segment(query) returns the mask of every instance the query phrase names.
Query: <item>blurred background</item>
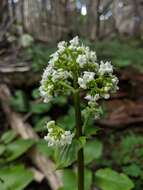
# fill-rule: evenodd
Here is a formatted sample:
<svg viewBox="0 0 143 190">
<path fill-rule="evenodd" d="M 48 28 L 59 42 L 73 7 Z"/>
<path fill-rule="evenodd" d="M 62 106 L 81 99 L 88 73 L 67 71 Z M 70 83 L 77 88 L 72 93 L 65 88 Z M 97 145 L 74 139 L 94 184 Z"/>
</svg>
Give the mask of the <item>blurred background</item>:
<svg viewBox="0 0 143 190">
<path fill-rule="evenodd" d="M 50 54 L 55 51 L 57 42 L 64 40 L 69 40 L 74 36 L 78 35 L 84 43 L 88 45 L 97 52 L 98 60 L 111 60 L 115 68 L 115 71 L 120 80 L 119 84 L 120 90 L 107 101 L 103 101 L 103 117 L 99 120 L 90 122 L 89 126 L 86 130 L 87 134 L 91 135 L 93 140 L 87 143 L 85 150 L 86 173 L 87 177 L 86 182 L 86 190 L 99 190 L 96 185 L 96 171 L 100 168 L 111 168 L 116 171 L 128 175 L 133 182 L 135 190 L 139 190 L 143 189 L 143 85 L 143 0 L 1 0 L 0 3 L 0 168 L 0 190 L 55 190 L 60 187 L 65 186 L 60 190 L 75 190 L 75 184 L 76 178 L 73 172 L 75 164 L 61 173 L 54 170 L 53 161 L 57 159 L 53 152 L 42 139 L 46 132 L 44 126 L 45 122 L 51 119 L 55 119 L 66 128 L 72 129 L 74 125 L 74 113 L 72 97 L 58 97 L 54 99 L 53 103 L 47 104 L 42 103 L 38 90 L 40 83 L 41 75 L 48 62 Z"/>
</svg>

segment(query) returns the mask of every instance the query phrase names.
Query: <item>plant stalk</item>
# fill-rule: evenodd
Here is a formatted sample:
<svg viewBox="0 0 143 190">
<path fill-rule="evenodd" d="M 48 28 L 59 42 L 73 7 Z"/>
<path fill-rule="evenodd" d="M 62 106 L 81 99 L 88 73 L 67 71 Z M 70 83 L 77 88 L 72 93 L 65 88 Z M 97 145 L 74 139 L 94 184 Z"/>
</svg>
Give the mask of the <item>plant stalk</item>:
<svg viewBox="0 0 143 190">
<path fill-rule="evenodd" d="M 78 140 L 82 135 L 82 127 L 81 114 L 80 101 L 80 97 L 79 92 L 77 89 L 74 93 L 74 101 L 75 111 L 76 127 L 76 136 Z M 84 190 L 84 159 L 83 148 L 81 148 L 78 152 L 77 158 L 78 174 L 78 190 Z"/>
</svg>

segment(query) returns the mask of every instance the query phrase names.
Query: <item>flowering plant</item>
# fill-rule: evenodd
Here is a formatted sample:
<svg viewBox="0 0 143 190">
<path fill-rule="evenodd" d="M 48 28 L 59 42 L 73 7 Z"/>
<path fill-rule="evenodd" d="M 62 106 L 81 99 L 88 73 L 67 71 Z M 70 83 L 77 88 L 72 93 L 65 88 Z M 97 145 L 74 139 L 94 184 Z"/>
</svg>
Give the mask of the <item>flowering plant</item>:
<svg viewBox="0 0 143 190">
<path fill-rule="evenodd" d="M 48 142 L 48 146 L 57 146 L 55 147 L 70 145 L 74 137 L 78 140 L 84 135 L 83 126 L 85 123 L 85 118 L 92 115 L 95 119 L 100 117 L 100 112 L 99 99 L 108 99 L 111 93 L 115 92 L 118 88 L 118 81 L 117 77 L 113 73 L 113 68 L 110 62 L 102 62 L 98 63 L 96 53 L 89 48 L 81 44 L 78 37 L 75 37 L 68 43 L 64 41 L 58 43 L 58 47 L 57 51 L 50 56 L 50 60 L 48 65 L 44 72 L 42 77 L 40 89 L 40 93 L 44 100 L 44 102 L 50 102 L 56 96 L 61 95 L 68 95 L 72 94 L 74 98 L 75 113 L 76 119 L 76 129 L 73 131 L 67 131 L 62 128 L 55 123 L 55 121 L 51 121 L 46 124 L 48 131 L 47 137 L 46 135 L 44 139 Z M 84 190 L 84 162 L 83 147 L 79 148 L 77 156 L 78 168 L 78 190 Z M 86 103 L 86 107 L 81 111 L 81 93 L 84 94 L 84 98 Z"/>
</svg>

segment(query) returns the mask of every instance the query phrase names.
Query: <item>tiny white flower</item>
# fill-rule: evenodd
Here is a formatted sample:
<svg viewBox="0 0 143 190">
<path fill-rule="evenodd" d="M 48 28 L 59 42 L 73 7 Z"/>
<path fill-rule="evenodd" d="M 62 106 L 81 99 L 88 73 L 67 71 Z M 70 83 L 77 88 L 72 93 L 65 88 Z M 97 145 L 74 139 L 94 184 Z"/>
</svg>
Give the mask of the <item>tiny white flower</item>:
<svg viewBox="0 0 143 190">
<path fill-rule="evenodd" d="M 95 73 L 93 72 L 84 71 L 83 79 L 87 82 L 89 82 L 93 80 L 94 80 Z"/>
<path fill-rule="evenodd" d="M 81 88 L 86 89 L 87 88 L 86 83 L 83 79 L 79 77 L 78 79 L 78 83 Z"/>
<path fill-rule="evenodd" d="M 79 44 L 79 39 L 77 35 L 76 37 L 75 37 L 71 40 L 70 41 L 71 46 L 78 46 Z"/>
<path fill-rule="evenodd" d="M 58 43 L 58 49 L 59 47 L 58 52 L 59 53 L 63 53 L 66 47 L 67 43 L 64 41 Z"/>
<path fill-rule="evenodd" d="M 65 134 L 62 134 L 61 137 L 64 141 L 65 139 Z"/>
<path fill-rule="evenodd" d="M 86 54 L 87 58 L 93 62 L 96 62 L 97 58 L 96 53 L 93 51 L 88 50 L 87 52 L 86 50 Z"/>
<path fill-rule="evenodd" d="M 104 63 L 105 62 L 101 61 L 99 69 L 99 73 L 102 75 L 104 75 L 106 73 L 112 73 L 113 72 L 113 68 L 110 61 L 109 63 L 108 61 Z"/>
<path fill-rule="evenodd" d="M 53 146 L 55 144 L 51 141 L 49 141 L 48 144 L 49 147 Z"/>
<path fill-rule="evenodd" d="M 50 64 L 54 65 L 54 64 L 59 58 L 59 54 L 60 53 L 56 52 L 54 53 L 49 57 L 52 57 L 49 62 Z"/>
<path fill-rule="evenodd" d="M 65 135 L 70 135 L 72 133 L 69 131 L 65 131 Z"/>
<path fill-rule="evenodd" d="M 80 66 L 82 69 L 86 63 L 87 65 L 87 59 L 85 55 L 78 55 L 77 59 L 76 60 L 76 61 Z"/>
<path fill-rule="evenodd" d="M 110 97 L 110 95 L 109 94 L 105 94 L 103 97 L 106 99 L 109 99 Z"/>
<path fill-rule="evenodd" d="M 51 96 L 45 96 L 43 101 L 44 103 L 48 103 L 51 102 L 51 101 L 53 97 Z"/>
<path fill-rule="evenodd" d="M 117 85 L 119 81 L 117 77 L 115 75 L 112 79 L 112 82 Z"/>
<path fill-rule="evenodd" d="M 50 133 L 53 132 L 53 128 L 48 128 L 48 132 Z"/>
<path fill-rule="evenodd" d="M 48 136 L 44 136 L 44 139 L 47 140 L 48 140 Z"/>
<path fill-rule="evenodd" d="M 92 96 L 89 94 L 83 98 L 87 99 L 86 100 L 92 101 L 96 101 L 100 98 L 99 94 L 94 95 L 96 96 Z"/>
<path fill-rule="evenodd" d="M 50 120 L 52 121 L 49 121 L 46 125 L 48 129 L 51 127 L 53 127 L 55 125 L 55 121 L 54 120 Z"/>
<path fill-rule="evenodd" d="M 104 91 L 107 92 L 111 89 L 109 88 L 111 87 L 107 86 L 105 88 L 104 86 Z"/>
<path fill-rule="evenodd" d="M 64 41 L 62 41 L 58 43 L 58 47 L 59 49 L 66 46 L 67 43 Z"/>
<path fill-rule="evenodd" d="M 87 95 L 83 98 L 87 100 L 91 100 L 92 98 L 92 96 L 91 95 Z"/>
</svg>

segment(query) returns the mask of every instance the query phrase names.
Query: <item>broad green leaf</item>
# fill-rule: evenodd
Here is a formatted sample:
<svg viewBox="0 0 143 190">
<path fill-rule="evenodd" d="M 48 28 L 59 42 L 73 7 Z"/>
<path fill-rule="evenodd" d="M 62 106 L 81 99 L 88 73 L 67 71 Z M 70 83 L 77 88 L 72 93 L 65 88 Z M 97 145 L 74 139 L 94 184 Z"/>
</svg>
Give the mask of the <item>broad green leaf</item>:
<svg viewBox="0 0 143 190">
<path fill-rule="evenodd" d="M 35 124 L 34 129 L 36 132 L 47 131 L 47 128 L 45 127 L 46 125 L 45 126 L 46 122 L 48 122 L 50 119 L 50 117 L 45 117 L 41 118 L 37 123 L 36 121 L 36 126 Z"/>
<path fill-rule="evenodd" d="M 3 168 L 1 168 L 0 173 L 0 190 L 23 190 L 31 181 L 32 183 L 33 177 L 33 176 L 31 172 L 32 171 L 28 171 L 30 170 L 23 168 L 25 167 L 21 165 L 17 166 L 19 165 L 15 166 L 14 166 Z"/>
<path fill-rule="evenodd" d="M 64 186 L 58 190 L 77 190 L 77 185 L 78 187 L 77 180 L 77 174 L 73 171 L 70 169 L 65 169 L 63 172 L 63 184 Z M 84 189 L 86 190 L 89 190 L 92 182 L 92 173 L 91 171 L 86 169 L 84 173 L 84 179 L 85 177 L 84 183 L 85 181 L 84 185 Z"/>
<path fill-rule="evenodd" d="M 54 152 L 54 150 L 50 147 L 48 147 L 48 143 L 44 140 L 40 140 L 36 143 L 36 147 L 38 151 L 39 149 L 39 152 L 45 155 L 46 157 L 53 156 Z"/>
<path fill-rule="evenodd" d="M 69 130 L 73 129 L 73 128 L 75 125 L 75 115 L 73 107 L 71 107 L 68 112 L 68 114 L 64 116 L 59 118 L 57 122 L 57 123 L 63 127 L 65 129 L 71 129 Z"/>
<path fill-rule="evenodd" d="M 103 146 L 101 142 L 100 141 L 96 139 L 97 140 L 92 141 L 88 141 L 85 146 L 84 148 L 85 162 L 87 164 L 88 164 L 96 159 L 100 158 L 100 157 L 102 154 Z"/>
<path fill-rule="evenodd" d="M 71 165 L 77 158 L 77 153 L 78 151 L 81 147 L 81 143 L 79 142 L 75 139 L 72 142 L 72 144 L 64 146 L 61 148 L 59 149 L 58 147 L 55 151 L 55 159 L 57 167 L 57 169 L 60 169 Z"/>
<path fill-rule="evenodd" d="M 133 182 L 124 174 L 122 173 L 120 174 L 113 170 L 109 168 L 104 168 L 106 169 L 99 169 L 96 173 L 95 178 L 96 176 L 95 180 L 95 184 L 100 188 L 102 189 L 100 190 L 131 190 L 134 186 Z"/>
<path fill-rule="evenodd" d="M 69 169 L 65 169 L 63 172 L 63 184 L 64 186 L 59 190 L 77 190 L 77 180 L 75 172 Z"/>
<path fill-rule="evenodd" d="M 25 140 L 23 139 L 19 139 L 21 140 L 17 140 L 11 143 L 6 146 L 6 150 L 5 153 L 6 151 L 5 159 L 2 161 L 7 162 L 12 161 L 16 159 L 25 153 L 34 143 L 34 141 L 29 139 Z"/>
<path fill-rule="evenodd" d="M 6 132 L 1 136 L 1 141 L 6 144 L 10 143 L 12 141 L 16 138 L 17 134 L 14 132 L 16 131 L 10 130 Z"/>
<path fill-rule="evenodd" d="M 39 103 L 31 102 L 30 105 L 30 111 L 35 114 L 40 114 L 48 112 L 51 107 L 51 104 Z"/>
</svg>

